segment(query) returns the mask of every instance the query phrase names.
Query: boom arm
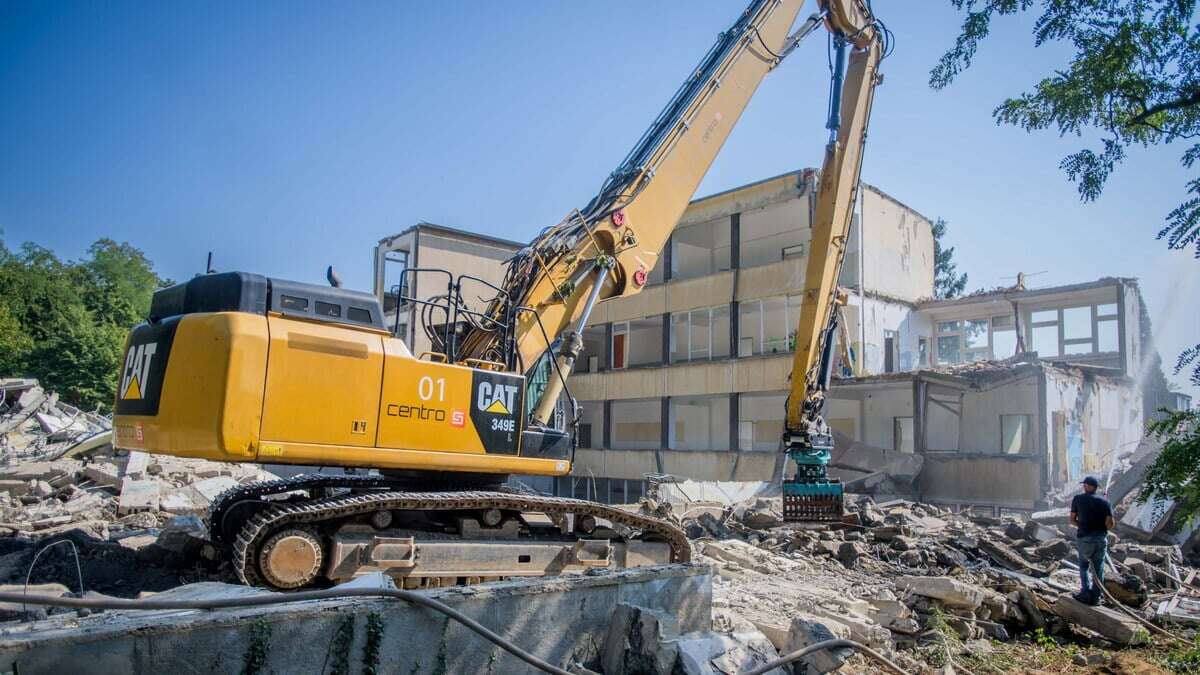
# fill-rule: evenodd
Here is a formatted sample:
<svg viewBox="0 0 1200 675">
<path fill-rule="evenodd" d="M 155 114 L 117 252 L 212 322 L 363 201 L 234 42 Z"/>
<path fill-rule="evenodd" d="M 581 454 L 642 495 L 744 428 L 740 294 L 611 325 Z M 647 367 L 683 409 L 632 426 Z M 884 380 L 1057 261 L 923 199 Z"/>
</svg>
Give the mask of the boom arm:
<svg viewBox="0 0 1200 675">
<path fill-rule="evenodd" d="M 545 230 L 510 262 L 504 293 L 487 310 L 491 320 L 473 328 L 462 341 L 458 357 L 505 362 L 506 367 L 528 372 L 548 350 L 547 341 L 563 336 L 555 350 L 564 377 L 577 355 L 578 335 L 565 333 L 574 321 L 581 330 L 595 301 L 638 293 L 656 263 L 661 250 L 702 179 L 764 77 L 796 42 L 820 24 L 815 16 L 790 37 L 788 33 L 804 0 L 754 0 L 730 29 L 719 35 L 717 42 L 622 163 L 583 210 L 572 212 L 560 223 Z M 557 376 L 552 377 L 533 419 L 544 424 L 561 388 Z M 591 291 L 600 283 L 598 296 Z"/>
<path fill-rule="evenodd" d="M 827 15 L 827 26 L 834 35 L 835 55 L 829 122 L 831 137 L 826 149 L 817 192 L 811 242 L 793 360 L 791 384 L 787 405 L 784 440 L 788 453 L 797 466 L 795 478 L 783 481 L 785 520 L 834 520 L 842 516 L 843 486 L 827 477 L 827 467 L 833 445 L 831 434 L 821 414 L 828 385 L 837 320 L 835 312 L 838 275 L 841 270 L 859 187 L 862 161 L 875 88 L 879 81 L 878 66 L 884 55 L 884 32 L 870 13 L 869 7 L 856 0 L 821 0 Z M 846 49 L 851 49 L 848 66 L 844 66 Z"/>
</svg>

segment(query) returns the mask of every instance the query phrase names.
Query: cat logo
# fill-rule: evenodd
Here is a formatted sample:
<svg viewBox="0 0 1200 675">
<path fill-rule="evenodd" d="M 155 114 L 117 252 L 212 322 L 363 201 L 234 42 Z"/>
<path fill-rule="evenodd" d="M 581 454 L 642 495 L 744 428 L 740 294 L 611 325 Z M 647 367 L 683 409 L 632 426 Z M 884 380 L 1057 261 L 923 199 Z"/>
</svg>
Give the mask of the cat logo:
<svg viewBox="0 0 1200 675">
<path fill-rule="evenodd" d="M 147 378 L 150 372 L 150 366 L 157 349 L 157 343 L 149 343 L 130 347 L 127 352 L 120 390 L 122 399 L 129 400 L 141 400 L 147 384 Z"/>
<path fill-rule="evenodd" d="M 514 385 L 508 385 L 484 381 L 479 384 L 477 400 L 477 408 L 484 412 L 503 415 L 511 415 L 515 407 L 514 400 L 518 391 L 518 387 Z"/>
</svg>

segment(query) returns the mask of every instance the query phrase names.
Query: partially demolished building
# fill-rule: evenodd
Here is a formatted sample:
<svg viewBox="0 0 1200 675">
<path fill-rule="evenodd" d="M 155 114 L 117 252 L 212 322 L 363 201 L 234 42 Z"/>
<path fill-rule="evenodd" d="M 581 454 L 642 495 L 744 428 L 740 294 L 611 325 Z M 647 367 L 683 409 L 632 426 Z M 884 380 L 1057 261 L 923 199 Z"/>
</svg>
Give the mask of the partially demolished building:
<svg viewBox="0 0 1200 675">
<path fill-rule="evenodd" d="M 863 184 L 839 285 L 846 291 L 835 385 L 826 413 L 836 437 L 835 471 L 857 491 L 904 496 L 947 506 L 1033 511 L 1044 505 L 1046 495 L 1088 473 L 1103 473 L 1141 440 L 1139 295 L 1135 279 L 1114 279 L 1028 290 L 1020 278 L 1015 286 L 948 300 L 933 300 L 934 249 L 931 220 L 876 188 Z M 697 200 L 690 205 L 641 294 L 600 304 L 585 331 L 585 350 L 569 386 L 583 408 L 573 476 L 531 483 L 546 492 L 613 503 L 632 503 L 646 492 L 648 478 L 663 475 L 705 482 L 730 496 L 750 494 L 779 475 L 784 465 L 778 452 L 791 348 L 808 250 L 816 171 L 806 168 Z M 498 278 L 502 259 L 517 246 L 514 242 L 423 224 L 382 241 L 376 255 L 377 291 L 387 301 L 406 267 L 425 267 L 435 258 L 453 271 Z M 396 310 L 412 339 L 421 342 L 404 307 Z"/>
</svg>

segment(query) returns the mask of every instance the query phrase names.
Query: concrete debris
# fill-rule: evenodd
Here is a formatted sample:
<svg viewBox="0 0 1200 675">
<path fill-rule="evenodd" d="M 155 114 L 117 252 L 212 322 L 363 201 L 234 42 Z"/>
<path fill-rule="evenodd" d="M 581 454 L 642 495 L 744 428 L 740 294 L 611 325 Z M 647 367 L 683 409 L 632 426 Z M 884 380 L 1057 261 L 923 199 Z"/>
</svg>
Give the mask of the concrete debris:
<svg viewBox="0 0 1200 675">
<path fill-rule="evenodd" d="M 199 518 L 220 493 L 239 484 L 276 478 L 256 464 L 235 464 L 113 450 L 109 419 L 71 407 L 40 387 L 36 380 L 0 380 L 0 552 L 0 583 L 22 583 L 34 551 L 55 538 L 70 537 L 78 549 L 88 589 L 120 595 L 173 587 L 180 583 L 179 569 L 200 566 L 206 568 L 194 577 L 231 580 L 228 570 L 216 569 L 216 553 Z M 39 581 L 42 567 L 61 567 L 67 574 L 44 577 L 48 581 L 74 581 L 74 554 L 65 547 L 48 548 L 32 578 Z M 20 555 L 21 564 L 6 568 L 2 559 Z M 100 559 L 103 563 L 87 565 L 85 559 Z M 8 615 L 0 607 L 0 619 Z"/>
<path fill-rule="evenodd" d="M 940 631 L 949 631 L 965 644 L 990 645 L 989 640 L 1012 641 L 1040 629 L 1048 635 L 1111 647 L 1140 644 L 1147 632 L 1118 608 L 1085 606 L 1069 596 L 1079 585 L 1072 532 L 1056 513 L 1042 513 L 1033 518 L 962 513 L 906 500 L 877 501 L 864 495 L 851 497 L 844 523 L 817 527 L 801 524 L 777 524 L 767 514 L 780 512 L 779 499 L 758 497 L 720 511 L 686 515 L 680 523 L 694 538 L 699 559 L 719 568 L 714 584 L 714 611 L 732 614 L 751 623 L 782 654 L 834 636 L 864 642 L 886 655 L 938 645 Z M 1129 542 L 1113 538 L 1109 555 L 1118 569 L 1108 571 L 1106 585 L 1126 610 L 1200 625 L 1200 594 L 1185 593 L 1169 578 L 1188 574 L 1179 548 Z M 874 672 L 862 656 L 827 651 L 811 655 L 791 672 Z"/>
</svg>

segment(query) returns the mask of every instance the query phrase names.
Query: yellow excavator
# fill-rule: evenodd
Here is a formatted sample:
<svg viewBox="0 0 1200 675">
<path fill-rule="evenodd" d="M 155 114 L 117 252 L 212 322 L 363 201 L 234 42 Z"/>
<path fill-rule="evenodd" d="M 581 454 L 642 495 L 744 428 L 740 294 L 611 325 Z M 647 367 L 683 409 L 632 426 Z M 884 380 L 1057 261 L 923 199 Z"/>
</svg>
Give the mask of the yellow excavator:
<svg viewBox="0 0 1200 675">
<path fill-rule="evenodd" d="M 888 49 L 888 33 L 873 15 L 867 0 L 819 0 L 820 10 L 791 32 L 804 0 L 754 0 L 714 45 L 591 202 L 540 234 L 509 261 L 502 285 L 420 268 L 407 273 L 439 273 L 446 279 L 446 294 L 407 301 L 423 307 L 433 350 L 416 356 L 386 326 L 375 295 L 236 272 L 204 275 L 155 293 L 147 321 L 134 328 L 127 341 L 114 416 L 115 447 L 211 460 L 376 470 L 340 475 L 312 474 L 236 487 L 215 499 L 208 514 L 209 537 L 226 550 L 244 583 L 291 589 L 342 581 L 379 570 L 410 588 L 684 561 L 691 555 L 684 533 L 667 521 L 588 501 L 526 494 L 502 487 L 509 475 L 561 476 L 570 473 L 579 409 L 566 383 L 583 344 L 580 332 L 598 301 L 639 293 L 699 183 L 765 75 L 822 23 L 831 33 L 830 137 L 819 184 L 783 445 L 798 468 L 784 483 L 785 516 L 791 521 L 841 518 L 842 488 L 825 473 L 832 441 L 821 414 L 834 334 L 836 282 L 849 231 L 878 65 Z M 495 297 L 475 311 L 463 299 L 463 284 L 488 285 Z"/>
</svg>

